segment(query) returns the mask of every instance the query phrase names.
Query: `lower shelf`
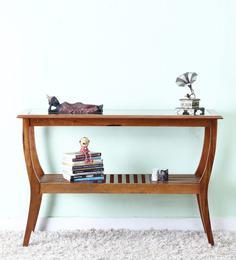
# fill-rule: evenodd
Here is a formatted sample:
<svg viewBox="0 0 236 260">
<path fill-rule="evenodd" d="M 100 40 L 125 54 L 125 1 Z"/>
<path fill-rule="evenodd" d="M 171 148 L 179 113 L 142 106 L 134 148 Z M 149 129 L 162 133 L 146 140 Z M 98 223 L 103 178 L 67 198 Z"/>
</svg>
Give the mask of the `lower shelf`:
<svg viewBox="0 0 236 260">
<path fill-rule="evenodd" d="M 136 194 L 200 194 L 200 178 L 192 174 L 169 174 L 169 182 L 151 182 L 147 175 L 143 174 L 125 174 L 121 175 L 113 174 L 105 175 L 105 182 L 97 184 L 98 183 L 72 183 L 64 179 L 61 174 L 46 174 L 41 177 L 40 182 L 41 193 L 100 193 L 127 194 L 131 193 Z"/>
</svg>

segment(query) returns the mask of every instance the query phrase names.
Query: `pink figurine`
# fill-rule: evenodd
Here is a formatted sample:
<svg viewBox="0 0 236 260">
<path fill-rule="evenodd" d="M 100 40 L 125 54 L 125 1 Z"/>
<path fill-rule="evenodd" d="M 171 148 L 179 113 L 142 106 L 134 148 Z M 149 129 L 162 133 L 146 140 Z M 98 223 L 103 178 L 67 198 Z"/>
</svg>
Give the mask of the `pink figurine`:
<svg viewBox="0 0 236 260">
<path fill-rule="evenodd" d="M 90 141 L 87 137 L 83 137 L 82 139 L 81 137 L 80 143 L 81 147 L 80 152 L 81 153 L 85 155 L 85 161 L 86 163 L 90 163 L 93 162 L 92 157 L 91 159 L 91 154 L 88 148 L 88 146 L 90 142 Z"/>
</svg>

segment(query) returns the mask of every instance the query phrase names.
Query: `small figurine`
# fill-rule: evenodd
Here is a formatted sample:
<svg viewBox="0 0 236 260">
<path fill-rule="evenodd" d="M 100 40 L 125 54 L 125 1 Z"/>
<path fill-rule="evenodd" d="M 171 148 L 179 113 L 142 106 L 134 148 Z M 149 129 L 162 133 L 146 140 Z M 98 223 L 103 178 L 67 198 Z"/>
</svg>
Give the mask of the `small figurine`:
<svg viewBox="0 0 236 260">
<path fill-rule="evenodd" d="M 185 87 L 185 86 L 189 87 L 190 91 L 190 93 L 187 93 L 185 97 L 180 99 L 181 106 L 177 108 L 177 112 L 178 114 L 187 115 L 198 115 L 196 114 L 204 115 L 205 113 L 205 108 L 201 107 L 199 107 L 200 101 L 200 99 L 197 99 L 194 91 L 192 87 L 192 84 L 196 81 L 197 77 L 197 73 L 193 72 L 187 72 L 177 77 L 176 82 L 177 85 L 181 87 Z"/>
<path fill-rule="evenodd" d="M 81 147 L 80 149 L 80 153 L 84 154 L 85 158 L 85 163 L 90 163 L 94 161 L 92 160 L 90 150 L 88 148 L 88 144 L 89 146 L 90 140 L 86 137 L 82 137 L 84 138 L 81 138 L 79 142 L 80 142 Z"/>
<path fill-rule="evenodd" d="M 161 170 L 154 168 L 156 169 L 153 169 L 151 177 L 151 181 L 154 182 L 160 181 L 163 182 L 168 181 L 168 169 L 163 170 L 162 168 Z"/>
<path fill-rule="evenodd" d="M 164 170 L 158 170 L 157 175 L 158 178 L 156 179 L 159 181 L 164 182 L 168 181 L 168 175 L 169 177 L 168 169 Z"/>
<path fill-rule="evenodd" d="M 73 104 L 67 103 L 69 102 L 64 102 L 60 104 L 59 100 L 54 96 L 50 97 L 51 96 L 47 96 L 49 104 L 48 113 L 51 114 L 102 114 L 103 112 L 103 105 L 100 105 L 84 104 L 80 102 L 78 102 Z M 51 108 L 54 107 L 54 109 Z"/>
</svg>

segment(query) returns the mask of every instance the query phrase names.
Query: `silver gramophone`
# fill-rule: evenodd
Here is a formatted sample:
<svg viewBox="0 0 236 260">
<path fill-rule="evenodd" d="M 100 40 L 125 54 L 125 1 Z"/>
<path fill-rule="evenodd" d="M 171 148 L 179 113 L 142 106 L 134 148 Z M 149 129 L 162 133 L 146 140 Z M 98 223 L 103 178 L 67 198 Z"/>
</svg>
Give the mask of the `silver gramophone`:
<svg viewBox="0 0 236 260">
<path fill-rule="evenodd" d="M 181 87 L 189 87 L 190 91 L 190 95 L 189 92 L 185 97 L 180 99 L 180 107 L 178 107 L 176 108 L 177 112 L 177 114 L 184 115 L 204 115 L 205 113 L 205 108 L 201 107 L 200 106 L 200 99 L 197 99 L 193 89 L 192 87 L 192 83 L 196 81 L 197 75 L 197 73 L 193 72 L 187 72 L 177 77 L 176 82 L 177 85 Z"/>
</svg>

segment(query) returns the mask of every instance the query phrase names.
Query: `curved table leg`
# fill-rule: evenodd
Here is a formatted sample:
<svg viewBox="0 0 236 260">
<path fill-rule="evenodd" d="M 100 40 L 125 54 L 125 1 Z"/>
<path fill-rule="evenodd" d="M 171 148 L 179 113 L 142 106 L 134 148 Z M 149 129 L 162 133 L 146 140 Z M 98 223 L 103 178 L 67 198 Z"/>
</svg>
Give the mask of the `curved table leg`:
<svg viewBox="0 0 236 260">
<path fill-rule="evenodd" d="M 40 208 L 42 198 L 42 194 L 40 192 L 40 185 L 39 178 L 44 174 L 39 162 L 36 150 L 35 142 L 34 129 L 30 124 L 30 120 L 24 119 L 23 124 L 23 140 L 25 160 L 27 169 L 31 192 L 30 198 L 30 202 L 27 223 L 24 237 L 23 246 L 28 246 L 32 230 L 34 231 L 36 224 Z"/>
<path fill-rule="evenodd" d="M 205 233 L 208 233 L 206 231 L 206 227 L 205 226 L 203 214 L 201 205 L 200 196 L 201 195 L 197 194 L 197 200 L 200 214 L 201 218 L 201 219 Z"/>
<path fill-rule="evenodd" d="M 42 199 L 42 195 L 41 193 L 38 197 L 38 194 L 36 195 L 34 201 L 35 199 L 35 205 L 34 210 L 35 214 L 34 212 L 35 216 L 34 214 L 35 218 L 34 225 L 33 224 L 32 230 L 34 233 L 36 225 L 40 209 Z"/>
<path fill-rule="evenodd" d="M 208 190 L 204 191 L 199 194 L 200 208 L 200 212 L 202 212 L 202 220 L 203 224 L 208 240 L 208 241 L 212 246 L 214 245 L 214 241 L 211 227 L 210 214 L 209 215 L 208 200 L 207 191 Z"/>
<path fill-rule="evenodd" d="M 32 230 L 33 231 L 34 231 L 36 224 L 40 207 L 41 203 L 42 195 L 35 192 L 31 191 L 30 204 L 29 208 L 28 217 L 25 233 L 24 237 L 23 246 L 28 246 Z"/>
<path fill-rule="evenodd" d="M 216 120 L 211 122 L 210 126 L 205 128 L 205 132 L 204 143 L 201 157 L 199 165 L 196 171 L 196 176 L 200 177 L 200 186 L 201 184 L 200 194 L 197 194 L 197 198 L 201 217 L 204 229 L 207 235 L 208 241 L 211 245 L 214 245 L 214 241 L 212 233 L 210 218 L 208 203 L 208 187 L 214 160 L 216 145 L 217 126 L 217 122 Z"/>
<path fill-rule="evenodd" d="M 38 178 L 42 177 L 44 174 L 44 173 L 41 167 L 38 157 L 36 147 L 35 138 L 34 127 L 31 126 L 29 129 L 30 145 L 30 150 L 31 158 L 34 169 L 35 174 L 39 177 Z"/>
</svg>

